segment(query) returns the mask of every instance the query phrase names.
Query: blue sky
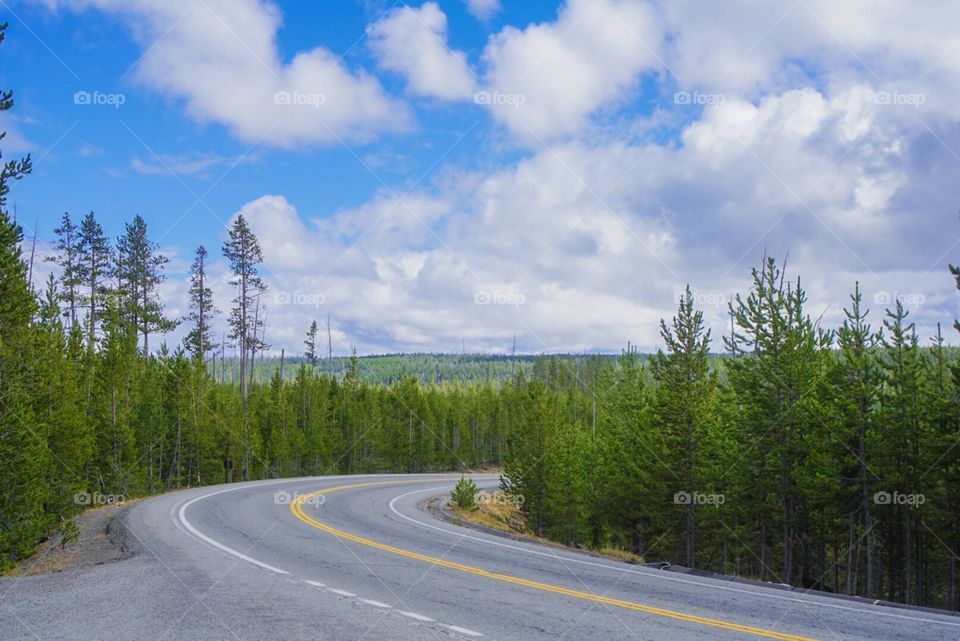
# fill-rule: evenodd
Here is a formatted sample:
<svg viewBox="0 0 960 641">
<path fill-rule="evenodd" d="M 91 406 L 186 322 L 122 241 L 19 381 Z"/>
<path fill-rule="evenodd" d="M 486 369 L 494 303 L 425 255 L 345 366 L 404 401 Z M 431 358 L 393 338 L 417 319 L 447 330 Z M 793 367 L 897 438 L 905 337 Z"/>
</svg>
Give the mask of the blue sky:
<svg viewBox="0 0 960 641">
<path fill-rule="evenodd" d="M 268 192 L 284 193 L 305 215 L 325 217 L 342 208 L 361 205 L 384 182 L 395 184 L 428 171 L 440 153 L 469 131 L 467 140 L 448 154 L 447 160 L 463 165 L 479 165 L 476 151 L 483 148 L 492 128 L 479 105 L 450 110 L 428 100 L 416 101 L 417 129 L 397 135 L 386 135 L 364 143 L 313 145 L 300 149 L 278 149 L 237 140 L 219 123 L 200 123 L 185 115 L 174 100 L 138 82 L 136 65 L 144 50 L 131 37 L 131 29 L 123 19 L 100 11 L 50 11 L 46 5 L 14 3 L 4 19 L 13 23 L 3 55 L 2 86 L 16 87 L 17 118 L 25 121 L 37 162 L 37 180 L 23 182 L 15 194 L 19 207 L 40 222 L 40 234 L 49 236 L 56 225 L 55 212 L 94 210 L 108 228 L 117 233 L 134 212 L 142 214 L 167 243 L 187 247 L 217 236 L 223 224 L 201 205 L 193 204 L 220 176 L 224 177 L 203 199 L 224 221 L 243 204 Z M 301 2 L 278 3 L 285 20 L 276 37 L 280 55 L 289 60 L 297 52 L 321 44 L 344 58 L 345 65 L 361 69 L 374 66 L 368 47 L 363 46 L 365 27 L 391 5 L 373 2 L 366 6 L 348 1 L 306 4 Z M 461 4 L 453 4 L 449 18 L 456 45 L 478 56 L 488 35 L 501 20 L 477 21 Z M 72 99 L 76 91 L 122 93 L 125 101 L 118 107 L 79 109 Z M 529 4 L 520 13 L 522 20 L 545 18 L 556 12 L 556 6 Z M 392 93 L 402 93 L 402 78 L 386 75 L 381 82 Z M 190 208 L 186 224 L 166 224 Z M 138 170 L 132 164 L 139 160 L 149 167 Z M 377 175 L 366 168 L 353 154 L 359 155 Z M 240 162 L 227 174 L 227 169 L 240 157 Z"/>
<path fill-rule="evenodd" d="M 956 46 L 956 6 L 871 9 L 816 0 L 717 7 L 684 1 L 610 0 L 520 3 L 491 0 L 274 2 L 269 0 L 6 0 L 0 11 L 11 26 L 0 50 L 0 85 L 16 90 L 16 108 L 0 122 L 9 133 L 3 153 L 32 153 L 36 172 L 11 191 L 21 222 L 49 241 L 61 213 L 94 211 L 112 237 L 138 212 L 173 262 L 163 296 L 172 315 L 185 314 L 184 271 L 200 242 L 218 254 L 226 223 L 243 210 L 264 244 L 264 271 L 273 297 L 268 324 L 274 347 L 297 351 L 309 320 L 332 315 L 338 351 L 492 351 L 508 350 L 515 332 L 523 352 L 617 350 L 628 342 L 655 349 L 658 319 L 671 314 L 681 287 L 691 284 L 715 332 L 723 332 L 726 303 L 766 252 L 785 258 L 810 290 L 811 313 L 835 325 L 855 281 L 862 282 L 879 324 L 885 302 L 897 294 L 906 300 L 924 338 L 960 313 L 946 265 L 960 260 L 958 209 L 951 188 L 960 158 L 960 46 Z M 227 309 L 230 295 L 225 265 L 213 265 L 220 308 Z"/>
</svg>

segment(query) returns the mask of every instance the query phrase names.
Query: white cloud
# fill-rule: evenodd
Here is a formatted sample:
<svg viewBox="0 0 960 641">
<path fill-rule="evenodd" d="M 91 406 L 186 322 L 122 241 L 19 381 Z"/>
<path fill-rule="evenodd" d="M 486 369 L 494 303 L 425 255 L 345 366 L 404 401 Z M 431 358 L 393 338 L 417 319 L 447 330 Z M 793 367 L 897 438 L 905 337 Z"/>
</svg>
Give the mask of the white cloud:
<svg viewBox="0 0 960 641">
<path fill-rule="evenodd" d="M 488 20 L 498 13 L 502 9 L 500 0 L 466 0 L 467 7 L 470 13 L 480 20 Z"/>
<path fill-rule="evenodd" d="M 131 160 L 130 167 L 138 173 L 146 175 L 209 176 L 211 170 L 218 168 L 222 171 L 242 163 L 250 163 L 256 160 L 253 156 L 229 157 L 207 153 L 191 153 L 193 154 L 149 156 L 145 159 L 138 156 Z"/>
<path fill-rule="evenodd" d="M 960 146 L 960 46 L 954 46 L 960 7 L 825 2 L 717 3 L 568 0 L 554 21 L 503 30 L 484 49 L 481 87 L 494 120 L 537 151 L 507 166 L 479 171 L 449 169 L 440 180 L 400 197 L 384 189 L 362 205 L 324 219 L 304 220 L 282 195 L 265 196 L 242 207 L 264 247 L 266 277 L 274 291 L 289 295 L 270 305 L 269 341 L 297 351 L 308 320 L 332 314 L 338 339 L 357 343 L 361 351 L 428 350 L 506 350 L 516 331 L 523 351 L 615 349 L 630 340 L 645 350 L 657 346 L 656 321 L 674 313 L 676 292 L 689 282 L 717 338 L 726 331 L 726 301 L 747 286 L 748 274 L 763 253 L 789 259 L 789 274 L 803 276 L 814 316 L 825 310 L 824 325 L 835 326 L 855 280 L 860 280 L 877 325 L 892 294 L 908 295 L 922 337 L 960 313 L 947 262 L 959 262 L 954 184 Z M 243 0 L 229 18 L 245 47 L 215 22 L 186 16 L 140 65 L 142 78 L 185 99 L 198 118 L 225 122 L 250 139 L 277 108 L 241 100 L 278 87 L 313 90 L 330 52 L 308 52 L 288 63 L 279 62 L 273 40 L 280 19 L 270 5 Z M 384 67 L 405 74 L 411 93 L 454 100 L 464 97 L 474 82 L 460 55 L 446 50 L 447 20 L 434 3 L 394 11 L 370 33 Z M 358 114 L 343 106 L 337 131 L 365 135 L 406 123 L 405 111 L 386 117 L 391 102 L 377 81 L 334 61 L 331 73 L 359 101 Z M 324 141 L 309 116 L 325 104 L 294 109 L 277 144 Z M 642 118 L 633 116 L 632 94 L 644 74 L 657 74 L 663 109 Z M 150 17 L 149 33 L 171 23 L 169 10 L 137 0 L 128 11 Z M 669 98 L 677 91 L 705 91 L 711 103 L 672 104 Z M 227 74 L 209 88 L 196 86 L 215 68 Z M 657 143 L 646 133 L 669 129 L 675 131 Z M 86 5 L 117 7 L 113 0 L 87 0 Z M 201 63 L 169 48 L 186 46 Z"/>
<path fill-rule="evenodd" d="M 927 116 L 960 118 L 960 53 L 953 26 L 960 17 L 960 6 L 933 3 L 922 8 L 889 2 L 880 7 L 866 2 L 840 3 L 822 0 L 799 3 L 782 0 L 757 5 L 752 2 L 703 3 L 694 0 L 664 1 L 625 0 L 613 1 L 566 0 L 554 21 L 517 28 L 509 25 L 491 39 L 484 52 L 485 70 L 482 100 L 489 103 L 494 118 L 522 141 L 533 145 L 585 134 L 593 125 L 605 123 L 619 111 L 644 73 L 658 73 L 665 97 L 673 96 L 673 88 L 704 91 L 720 99 L 757 101 L 769 94 L 813 86 L 837 96 L 854 86 L 869 85 L 869 100 L 903 107 L 902 119 L 918 118 L 914 102 L 921 101 Z"/>
<path fill-rule="evenodd" d="M 136 78 L 167 97 L 184 100 L 187 112 L 201 123 L 213 122 L 223 124 L 242 140 L 288 147 L 335 142 L 339 139 L 367 140 L 381 132 L 402 130 L 409 126 L 411 119 L 407 106 L 387 95 L 377 79 L 361 71 L 351 71 L 338 56 L 322 47 L 300 52 L 287 62 L 281 59 L 275 40 L 282 18 L 274 3 L 263 0 L 169 0 L 163 3 L 149 0 L 46 0 L 48 4 L 61 5 L 78 10 L 92 8 L 124 16 L 145 51 L 135 68 Z"/>
<path fill-rule="evenodd" d="M 487 103 L 495 119 L 505 125 L 519 139 L 535 144 L 575 133 L 586 125 L 590 115 L 625 98 L 642 72 L 655 69 L 659 65 L 656 52 L 660 47 L 661 36 L 653 13 L 645 2 L 634 0 L 612 0 L 601 2 L 590 0 L 569 0 L 561 9 L 555 22 L 530 25 L 521 31 L 511 26 L 492 37 L 484 52 L 487 71 L 482 101 Z"/>
<path fill-rule="evenodd" d="M 410 91 L 419 95 L 451 100 L 470 98 L 476 81 L 463 52 L 450 50 L 447 41 L 447 18 L 435 2 L 427 2 L 417 9 L 406 6 L 391 10 L 385 17 L 367 28 L 371 47 L 377 57 L 382 68 L 403 74 L 407 80 Z"/>
<path fill-rule="evenodd" d="M 21 131 L 18 125 L 18 120 L 8 112 L 0 111 L 0 132 L 7 133 L 0 143 L 0 148 L 7 154 L 20 154 L 35 151 L 35 145 L 31 143 Z"/>
<path fill-rule="evenodd" d="M 77 154 L 82 157 L 99 157 L 104 155 L 105 151 L 102 147 L 88 143 L 83 143 L 77 151 Z"/>
<path fill-rule="evenodd" d="M 943 234 L 943 226 L 955 224 L 954 206 L 934 188 L 952 168 L 932 172 L 910 160 L 927 131 L 899 122 L 893 112 L 860 104 L 861 87 L 833 96 L 808 88 L 771 95 L 755 104 L 737 100 L 706 108 L 701 119 L 685 127 L 678 145 L 567 142 L 553 145 L 509 167 L 482 173 L 451 173 L 432 186 L 399 198 L 385 191 L 360 207 L 322 219 L 303 222 L 290 202 L 279 196 L 264 197 L 242 208 L 262 242 L 270 287 L 290 296 L 270 306 L 270 323 L 275 345 L 296 349 L 308 320 L 331 312 L 341 336 L 364 352 L 407 350 L 458 350 L 508 350 L 515 331 L 524 351 L 614 350 L 630 341 L 644 350 L 657 347 L 657 321 L 674 313 L 677 293 L 689 282 L 718 342 L 726 327 L 726 305 L 732 293 L 746 290 L 749 272 L 764 253 L 788 260 L 789 275 L 801 275 L 810 297 L 809 311 L 828 327 L 836 325 L 855 281 L 859 280 L 879 324 L 886 295 L 909 296 L 921 336 L 931 335 L 935 321 L 948 323 L 960 310 L 946 265 L 955 233 Z M 937 146 L 925 148 L 935 163 L 949 154 Z M 943 134 L 948 145 L 960 142 L 960 133 Z M 850 127 L 860 118 L 870 125 Z"/>
<path fill-rule="evenodd" d="M 670 1 L 657 4 L 663 32 L 671 34 L 663 58 L 681 87 L 701 87 L 754 98 L 767 93 L 818 82 L 843 87 L 866 82 L 883 91 L 925 94 L 928 105 L 956 116 L 960 111 L 956 98 L 960 97 L 960 48 L 956 48 L 956 22 L 960 17 L 960 7 L 952 3 L 928 3 L 920 5 L 906 3 L 834 2 L 830 0 L 751 2 L 702 3 L 695 0 Z"/>
</svg>

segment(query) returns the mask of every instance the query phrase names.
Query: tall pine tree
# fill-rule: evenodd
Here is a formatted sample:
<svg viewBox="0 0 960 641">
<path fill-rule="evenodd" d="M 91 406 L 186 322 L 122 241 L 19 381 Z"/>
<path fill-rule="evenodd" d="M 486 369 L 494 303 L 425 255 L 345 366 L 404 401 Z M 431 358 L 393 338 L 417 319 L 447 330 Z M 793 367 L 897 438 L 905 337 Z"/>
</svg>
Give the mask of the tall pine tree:
<svg viewBox="0 0 960 641">
<path fill-rule="evenodd" d="M 258 346 L 257 330 L 263 327 L 263 321 L 260 315 L 260 296 L 266 292 L 267 287 L 259 275 L 258 266 L 263 260 L 262 251 L 258 241 L 242 214 L 239 214 L 229 230 L 229 236 L 223 247 L 224 256 L 228 259 L 234 277 L 231 283 L 236 292 L 229 318 L 231 331 L 230 337 L 238 341 L 240 354 L 240 386 L 244 441 L 243 448 L 243 479 L 249 478 L 250 454 L 250 437 L 246 417 L 248 390 L 248 369 L 253 367 L 252 356 Z"/>
<path fill-rule="evenodd" d="M 214 317 L 219 311 L 214 305 L 212 291 L 208 284 L 206 268 L 208 253 L 204 246 L 200 245 L 196 251 L 195 258 L 190 271 L 190 311 L 186 319 L 192 326 L 190 330 L 184 339 L 184 346 L 194 358 L 204 360 L 206 353 L 217 348 L 218 344 L 214 343 L 211 332 Z"/>
<path fill-rule="evenodd" d="M 36 381 L 31 369 L 35 358 L 30 331 L 30 324 L 35 311 L 35 301 L 28 282 L 26 265 L 21 254 L 22 229 L 15 223 L 7 210 L 7 199 L 10 180 L 20 180 L 32 170 L 29 157 L 8 161 L 0 167 L 0 467 L 3 471 L 3 481 L 0 485 L 0 570 L 8 568 L 13 560 L 31 553 L 40 537 L 50 523 L 44 507 L 50 493 L 44 482 L 50 467 L 46 443 L 46 435 L 34 415 L 32 401 Z M 0 96 L 0 111 L 7 111 L 13 107 L 12 91 L 1 91 Z M 7 24 L 0 24 L 0 43 L 4 37 Z"/>
<path fill-rule="evenodd" d="M 654 394 L 653 414 L 657 428 L 666 439 L 666 455 L 679 483 L 678 491 L 703 491 L 697 448 L 707 427 L 714 381 L 709 372 L 708 360 L 711 332 L 705 328 L 702 311 L 694 310 L 691 290 L 688 285 L 669 327 L 662 319 L 660 325 L 660 333 L 668 351 L 658 351 L 652 365 L 652 375 L 658 385 Z M 684 505 L 684 551 L 685 565 L 695 567 L 696 502 L 690 501 Z"/>
<path fill-rule="evenodd" d="M 80 303 L 80 287 L 82 283 L 81 242 L 78 228 L 73 222 L 69 213 L 64 212 L 61 223 L 54 231 L 57 238 L 55 246 L 56 255 L 47 259 L 56 263 L 61 271 L 58 298 L 67 306 L 63 313 L 68 320 L 71 328 L 77 324 L 78 310 Z"/>
<path fill-rule="evenodd" d="M 113 275 L 113 253 L 108 239 L 92 211 L 84 217 L 79 231 L 80 261 L 78 276 L 82 283 L 82 300 L 87 312 L 87 352 L 93 354 L 100 317 L 100 313 L 104 310 L 111 276 Z"/>
<path fill-rule="evenodd" d="M 140 215 L 136 215 L 133 221 L 125 225 L 125 233 L 117 240 L 116 273 L 117 285 L 123 297 L 123 309 L 125 319 L 132 324 L 136 331 L 142 338 L 142 347 L 144 355 L 149 355 L 149 335 L 158 332 L 163 333 L 173 330 L 178 324 L 164 316 L 162 303 L 159 298 L 158 289 L 166 277 L 163 271 L 169 259 L 160 253 L 155 244 L 148 239 L 146 223 Z"/>
</svg>

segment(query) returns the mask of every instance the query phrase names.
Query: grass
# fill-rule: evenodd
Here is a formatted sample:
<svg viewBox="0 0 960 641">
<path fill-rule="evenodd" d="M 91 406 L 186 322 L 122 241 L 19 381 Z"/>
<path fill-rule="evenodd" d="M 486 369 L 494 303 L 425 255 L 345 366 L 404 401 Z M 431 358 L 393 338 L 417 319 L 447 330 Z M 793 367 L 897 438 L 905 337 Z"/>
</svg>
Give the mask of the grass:
<svg viewBox="0 0 960 641">
<path fill-rule="evenodd" d="M 461 518 L 481 525 L 507 533 L 528 535 L 525 517 L 515 505 L 503 505 L 485 501 L 478 503 L 478 508 L 471 510 L 466 510 L 459 508 L 453 508 L 454 513 Z"/>
<path fill-rule="evenodd" d="M 641 556 L 630 551 L 615 547 L 603 547 L 595 551 L 600 555 L 620 560 L 625 562 L 637 564 L 645 563 L 645 559 Z"/>
</svg>

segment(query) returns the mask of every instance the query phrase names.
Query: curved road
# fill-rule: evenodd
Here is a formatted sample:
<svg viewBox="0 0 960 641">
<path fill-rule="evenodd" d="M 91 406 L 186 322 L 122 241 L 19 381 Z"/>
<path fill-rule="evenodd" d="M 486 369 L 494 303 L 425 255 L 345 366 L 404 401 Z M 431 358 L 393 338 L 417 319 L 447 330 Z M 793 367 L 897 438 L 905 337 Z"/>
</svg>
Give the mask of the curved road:
<svg viewBox="0 0 960 641">
<path fill-rule="evenodd" d="M 720 580 L 679 575 L 493 536 L 438 521 L 421 508 L 426 498 L 447 494 L 459 475 L 377 476 L 288 479 L 209 487 L 163 495 L 132 506 L 126 514 L 127 537 L 137 554 L 121 562 L 49 575 L 0 579 L 0 639 L 182 640 L 327 639 L 338 641 L 436 639 L 561 640 L 756 640 L 773 638 L 786 641 L 919 640 L 960 639 L 960 618 L 903 609 L 889 608 Z M 474 476 L 482 486 L 496 486 L 495 476 Z"/>
</svg>

